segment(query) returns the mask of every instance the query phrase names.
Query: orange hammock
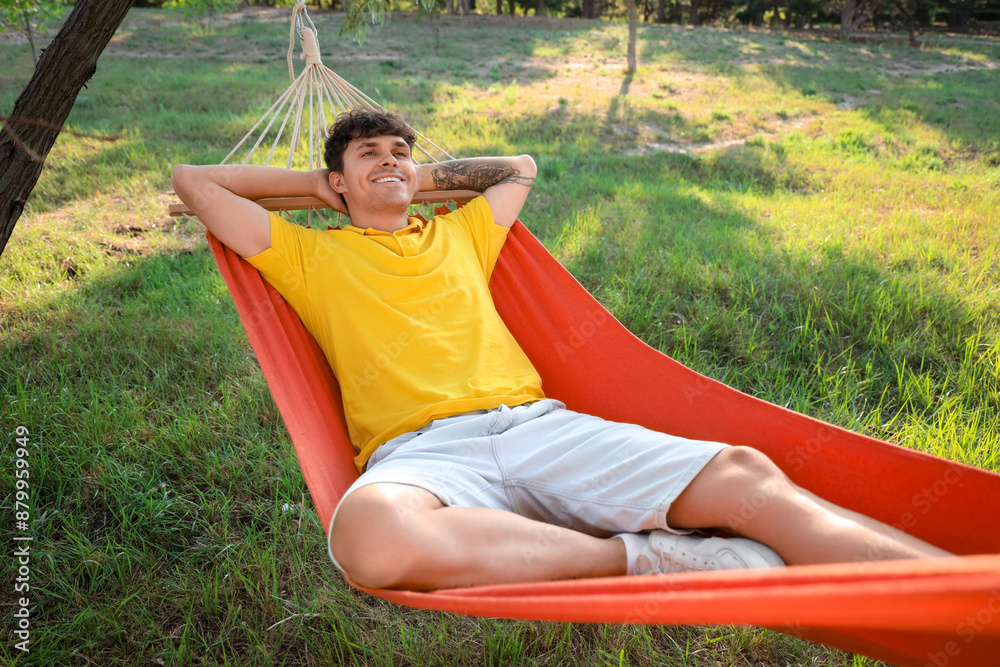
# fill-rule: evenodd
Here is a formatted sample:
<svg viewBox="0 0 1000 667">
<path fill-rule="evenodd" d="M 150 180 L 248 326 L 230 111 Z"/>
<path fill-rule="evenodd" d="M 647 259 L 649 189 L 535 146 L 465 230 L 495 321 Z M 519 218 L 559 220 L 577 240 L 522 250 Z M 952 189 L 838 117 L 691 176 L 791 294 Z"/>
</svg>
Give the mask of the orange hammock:
<svg viewBox="0 0 1000 667">
<path fill-rule="evenodd" d="M 904 666 L 1000 665 L 1000 555 L 1000 543 L 1000 475 L 906 449 L 830 425 L 749 396 L 695 372 L 642 343 L 613 318 L 518 221 L 509 235 L 489 285 L 499 313 L 542 377 L 546 394 L 576 410 L 684 436 L 755 447 L 769 455 L 795 482 L 840 505 L 859 511 L 966 557 L 962 558 L 796 567 L 778 569 L 609 578 L 484 587 L 426 593 L 361 589 L 398 604 L 470 615 L 554 621 L 670 624 L 745 624 L 761 626 Z M 319 348 L 291 308 L 253 268 L 209 234 L 209 241 L 291 438 L 321 522 L 327 528 L 337 502 L 356 476 L 338 385 Z M 754 512 L 751 502 L 739 511 Z"/>
</svg>

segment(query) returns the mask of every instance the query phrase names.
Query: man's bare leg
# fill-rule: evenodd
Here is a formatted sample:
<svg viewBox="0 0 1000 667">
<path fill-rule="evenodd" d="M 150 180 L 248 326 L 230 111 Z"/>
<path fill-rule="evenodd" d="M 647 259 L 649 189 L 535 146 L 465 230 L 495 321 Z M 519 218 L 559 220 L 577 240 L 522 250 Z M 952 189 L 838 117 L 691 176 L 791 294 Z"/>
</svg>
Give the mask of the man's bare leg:
<svg viewBox="0 0 1000 667">
<path fill-rule="evenodd" d="M 796 485 L 764 455 L 750 448 L 735 447 L 720 452 L 694 479 L 673 503 L 668 513 L 668 524 L 676 528 L 720 528 L 758 541 L 772 548 L 790 565 L 937 557 L 954 555 L 871 518 L 833 504 Z"/>
<path fill-rule="evenodd" d="M 373 588 L 396 588 L 423 590 L 506 583 L 620 575 L 626 573 L 625 547 L 621 540 L 596 538 L 571 530 L 532 520 L 503 510 L 445 507 L 433 494 L 414 486 L 381 483 L 362 487 L 348 496 L 338 511 L 331 535 L 334 555 L 356 583 Z"/>
<path fill-rule="evenodd" d="M 419 590 L 503 583 L 620 575 L 628 569 L 622 540 L 596 538 L 499 510 L 445 507 L 434 495 L 416 487 L 394 484 L 374 484 L 355 491 L 342 504 L 331 534 L 335 557 L 357 583 L 375 588 L 403 588 Z M 792 483 L 766 456 L 749 448 L 735 447 L 721 451 L 694 479 L 669 508 L 668 524 L 675 528 L 719 528 L 753 539 L 773 548 L 788 565 L 871 561 L 910 558 L 944 557 L 952 554 L 865 516 L 830 503 Z M 740 512 L 749 498 L 753 512 Z"/>
</svg>

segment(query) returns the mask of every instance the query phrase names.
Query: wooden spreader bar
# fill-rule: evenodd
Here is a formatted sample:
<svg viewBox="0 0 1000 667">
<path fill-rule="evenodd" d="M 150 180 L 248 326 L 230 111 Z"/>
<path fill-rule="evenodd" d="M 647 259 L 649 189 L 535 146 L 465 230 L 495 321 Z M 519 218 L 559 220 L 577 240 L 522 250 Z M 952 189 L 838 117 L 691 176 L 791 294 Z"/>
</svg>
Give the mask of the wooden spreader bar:
<svg viewBox="0 0 1000 667">
<path fill-rule="evenodd" d="M 268 211 L 290 210 L 329 209 L 328 205 L 318 198 L 310 197 L 286 197 L 282 198 L 264 198 L 255 201 Z M 480 194 L 470 190 L 418 192 L 412 200 L 412 204 L 419 204 L 457 202 L 467 202 Z M 192 215 L 190 209 L 183 203 L 178 202 L 169 205 L 169 216 L 174 217 Z"/>
</svg>

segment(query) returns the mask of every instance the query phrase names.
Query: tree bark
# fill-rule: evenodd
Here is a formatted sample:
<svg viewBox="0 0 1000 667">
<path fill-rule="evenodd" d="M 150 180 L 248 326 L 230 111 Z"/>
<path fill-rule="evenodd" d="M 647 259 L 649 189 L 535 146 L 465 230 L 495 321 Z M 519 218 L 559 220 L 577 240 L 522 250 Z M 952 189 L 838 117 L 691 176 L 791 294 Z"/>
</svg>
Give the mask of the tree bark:
<svg viewBox="0 0 1000 667">
<path fill-rule="evenodd" d="M 13 109 L 0 134 L 0 255 L 4 249 L 25 205 L 27 198 L 37 182 L 46 156 L 57 138 L 59 130 L 20 121 L 40 121 L 60 128 L 65 122 L 80 90 L 95 73 L 97 60 L 132 5 L 132 0 L 79 0 L 59 32 L 42 54 L 33 76 L 15 103 Z"/>
<path fill-rule="evenodd" d="M 635 0 L 626 0 L 628 12 L 628 19 L 629 31 L 627 51 L 627 72 L 633 73 L 637 70 L 636 53 L 637 19 L 637 10 Z"/>
<path fill-rule="evenodd" d="M 846 0 L 840 10 L 841 25 L 840 30 L 839 37 L 841 41 L 848 41 L 854 31 L 867 21 L 871 19 L 881 6 L 882 0 Z"/>
<path fill-rule="evenodd" d="M 840 12 L 841 25 L 839 34 L 839 38 L 842 42 L 848 40 L 853 30 L 853 20 L 857 5 L 855 0 L 846 0 Z"/>
<path fill-rule="evenodd" d="M 546 16 L 547 10 L 545 0 L 537 0 L 536 9 L 536 16 L 541 17 Z"/>
</svg>

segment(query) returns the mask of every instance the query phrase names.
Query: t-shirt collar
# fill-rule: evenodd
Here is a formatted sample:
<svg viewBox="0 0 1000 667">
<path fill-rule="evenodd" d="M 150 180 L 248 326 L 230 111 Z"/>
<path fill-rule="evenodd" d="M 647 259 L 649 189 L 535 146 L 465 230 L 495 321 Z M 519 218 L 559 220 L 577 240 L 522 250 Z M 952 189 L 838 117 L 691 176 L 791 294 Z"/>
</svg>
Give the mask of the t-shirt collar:
<svg viewBox="0 0 1000 667">
<path fill-rule="evenodd" d="M 342 227 L 346 231 L 350 231 L 367 236 L 402 236 L 421 232 L 426 223 L 421 217 L 409 216 L 408 218 L 409 224 L 405 227 L 399 230 L 392 232 L 388 232 L 371 228 L 362 228 L 349 224 Z"/>
</svg>

